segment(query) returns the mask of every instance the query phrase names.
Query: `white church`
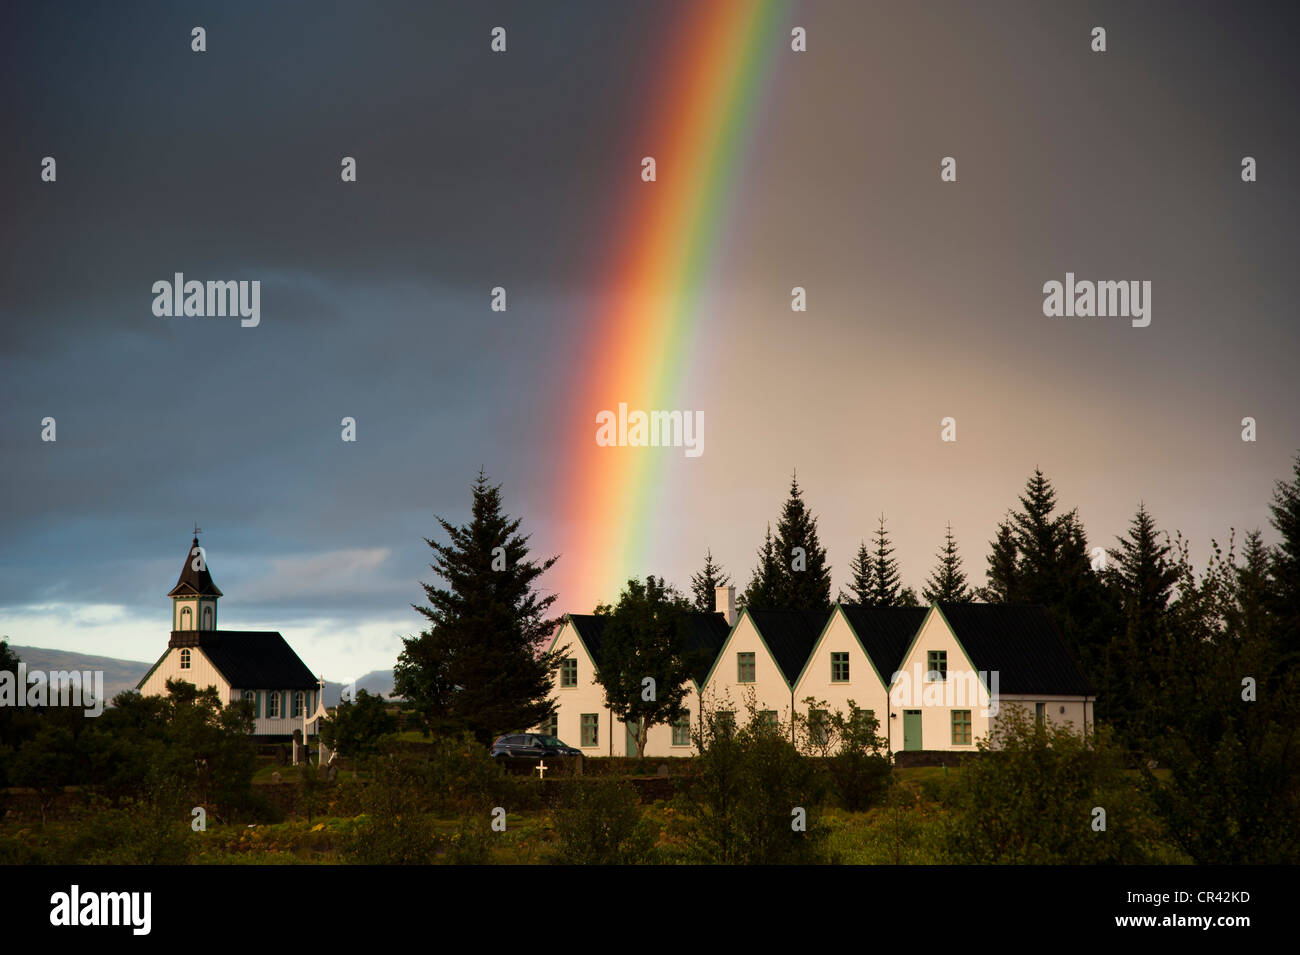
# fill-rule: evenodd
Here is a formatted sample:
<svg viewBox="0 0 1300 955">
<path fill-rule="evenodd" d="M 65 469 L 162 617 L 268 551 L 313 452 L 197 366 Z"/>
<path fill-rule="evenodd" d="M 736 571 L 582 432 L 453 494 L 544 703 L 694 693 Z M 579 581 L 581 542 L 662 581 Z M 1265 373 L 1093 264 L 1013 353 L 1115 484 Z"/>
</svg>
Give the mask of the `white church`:
<svg viewBox="0 0 1300 955">
<path fill-rule="evenodd" d="M 281 634 L 274 631 L 224 631 L 218 629 L 218 601 L 223 595 L 213 581 L 196 533 L 175 587 L 170 591 L 173 619 L 167 649 L 135 688 L 145 695 L 165 695 L 167 680 L 183 680 L 200 688 L 215 687 L 222 702 L 248 701 L 254 706 L 254 736 L 263 742 L 289 741 L 295 729 L 307 732 L 324 713 L 321 696 L 323 683 L 306 667 Z"/>
<path fill-rule="evenodd" d="M 1038 720 L 1093 732 L 1095 692 L 1041 606 L 941 602 L 928 607 L 890 608 L 837 604 L 826 611 L 736 611 L 735 587 L 717 588 L 714 613 L 692 613 L 693 642 L 711 662 L 688 682 L 689 715 L 676 726 L 651 726 L 644 755 L 658 757 L 695 755 L 693 736 L 703 710 L 743 723 L 751 696 L 761 712 L 789 724 L 795 714 L 817 735 L 828 711 L 849 712 L 849 700 L 879 720 L 878 732 L 891 752 L 972 752 L 1013 706 Z M 556 717 L 539 729 L 592 756 L 636 756 L 634 728 L 615 719 L 594 676 L 601 662 L 601 639 L 607 616 L 565 615 L 550 645 L 570 647 L 555 678 Z M 804 701 L 811 698 L 825 704 L 811 709 Z"/>
</svg>

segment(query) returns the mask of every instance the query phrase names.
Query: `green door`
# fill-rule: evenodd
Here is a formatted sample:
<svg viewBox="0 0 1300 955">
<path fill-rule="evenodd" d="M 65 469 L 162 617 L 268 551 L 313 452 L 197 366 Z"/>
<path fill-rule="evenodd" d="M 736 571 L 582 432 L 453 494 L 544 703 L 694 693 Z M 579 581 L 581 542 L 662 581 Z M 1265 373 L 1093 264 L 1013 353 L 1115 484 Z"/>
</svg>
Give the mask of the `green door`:
<svg viewBox="0 0 1300 955">
<path fill-rule="evenodd" d="M 922 750 L 922 729 L 921 710 L 904 710 L 903 714 L 904 734 L 904 751 Z"/>
<path fill-rule="evenodd" d="M 632 721 L 627 724 L 626 747 L 626 755 L 630 757 L 637 757 L 637 747 L 636 736 L 638 729 L 638 725 L 637 721 Z"/>
</svg>

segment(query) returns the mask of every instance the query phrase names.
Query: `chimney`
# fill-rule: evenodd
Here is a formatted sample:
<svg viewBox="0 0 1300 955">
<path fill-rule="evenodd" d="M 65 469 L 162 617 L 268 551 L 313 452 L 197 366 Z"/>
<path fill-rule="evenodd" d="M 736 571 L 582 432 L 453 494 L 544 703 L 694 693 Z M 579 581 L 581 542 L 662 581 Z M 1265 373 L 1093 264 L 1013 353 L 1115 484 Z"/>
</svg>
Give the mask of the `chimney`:
<svg viewBox="0 0 1300 955">
<path fill-rule="evenodd" d="M 728 626 L 734 626 L 736 619 L 736 595 L 734 586 L 715 587 L 715 611 L 723 614 Z"/>
</svg>

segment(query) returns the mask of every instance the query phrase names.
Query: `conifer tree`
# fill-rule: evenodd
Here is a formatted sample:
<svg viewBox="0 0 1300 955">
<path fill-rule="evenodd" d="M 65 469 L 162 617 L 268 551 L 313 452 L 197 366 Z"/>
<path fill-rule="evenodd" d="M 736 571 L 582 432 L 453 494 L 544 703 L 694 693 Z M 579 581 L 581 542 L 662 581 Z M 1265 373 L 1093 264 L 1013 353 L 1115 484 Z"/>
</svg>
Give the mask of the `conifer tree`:
<svg viewBox="0 0 1300 955">
<path fill-rule="evenodd" d="M 776 609 L 793 610 L 821 610 L 830 607 L 831 573 L 825 550 L 820 543 L 817 528 L 817 520 L 806 507 L 796 477 L 792 477 L 790 492 L 777 527 L 775 549 L 781 571 L 781 580 Z"/>
<path fill-rule="evenodd" d="M 769 523 L 765 536 L 764 542 L 758 553 L 758 562 L 752 574 L 750 583 L 739 600 L 740 609 L 761 610 L 779 609 L 778 603 L 780 596 L 782 571 Z"/>
<path fill-rule="evenodd" d="M 1064 528 L 1061 521 L 1053 517 L 1056 504 L 1056 493 L 1049 480 L 1036 468 L 1019 500 L 1023 510 L 1012 514 L 1012 527 L 1018 555 L 1016 584 L 1009 595 L 1010 601 L 1055 605 L 1060 599 L 1059 553 Z"/>
<path fill-rule="evenodd" d="M 1168 610 L 1179 571 L 1167 539 L 1159 540 L 1154 520 L 1141 503 L 1126 537 L 1118 538 L 1119 547 L 1111 550 L 1112 564 L 1107 573 L 1124 615 L 1125 629 L 1110 641 L 1109 665 L 1103 669 L 1103 684 L 1109 691 L 1105 710 L 1111 718 L 1126 725 L 1130 732 L 1140 735 L 1151 730 L 1138 725 L 1145 722 L 1153 697 L 1161 692 L 1162 678 L 1154 663 L 1168 658 L 1171 635 L 1168 618 Z"/>
<path fill-rule="evenodd" d="M 1270 603 L 1272 599 L 1272 582 L 1270 577 L 1271 549 L 1264 544 L 1259 528 L 1246 533 L 1242 566 L 1234 566 L 1235 588 L 1235 600 L 1232 611 L 1236 616 L 1230 628 L 1232 632 L 1242 633 L 1253 642 L 1270 634 Z"/>
<path fill-rule="evenodd" d="M 544 617 L 556 597 L 539 595 L 535 588 L 536 579 L 557 561 L 554 556 L 538 564 L 528 557 L 528 536 L 518 533 L 522 522 L 503 513 L 500 485 L 490 485 L 481 470 L 474 485 L 471 521 L 459 527 L 440 517 L 436 518 L 449 542 L 425 539 L 435 555 L 430 567 L 446 586 L 423 584 L 428 606 L 411 605 L 429 621 L 429 627 L 417 637 L 407 638 L 394 671 L 395 693 L 413 703 L 427 731 L 470 732 L 485 743 L 502 733 L 525 730 L 545 722 L 555 711 L 549 697 L 564 648 L 542 653 L 537 649 L 558 621 Z"/>
<path fill-rule="evenodd" d="M 1018 556 L 1014 533 L 1009 523 L 1005 521 L 999 524 L 995 538 L 991 544 L 991 552 L 987 559 L 986 584 L 977 594 L 980 600 L 989 603 L 1007 603 L 1011 601 L 1011 594 L 1017 590 L 1016 572 L 1018 561 Z"/>
<path fill-rule="evenodd" d="M 865 542 L 860 542 L 860 546 L 850 567 L 850 580 L 847 595 L 841 590 L 841 602 L 863 605 L 869 605 L 874 601 L 873 567 L 871 554 Z"/>
<path fill-rule="evenodd" d="M 874 532 L 875 545 L 872 561 L 872 579 L 873 586 L 872 605 L 886 607 L 899 606 L 901 594 L 901 577 L 897 561 L 893 558 L 894 548 L 890 545 L 885 527 L 885 519 L 883 513 L 880 518 L 878 529 Z"/>
<path fill-rule="evenodd" d="M 711 612 L 715 611 L 716 588 L 729 586 L 731 580 L 730 575 L 724 573 L 721 567 L 715 563 L 710 550 L 706 552 L 706 561 L 702 570 L 691 577 L 692 602 L 696 611 Z"/>
<path fill-rule="evenodd" d="M 923 589 L 922 593 L 927 603 L 944 602 L 959 602 L 969 600 L 970 593 L 952 532 L 950 522 L 947 526 L 944 548 L 937 554 L 939 562 Z"/>
<path fill-rule="evenodd" d="M 1276 651 L 1288 666 L 1300 662 L 1300 453 L 1293 464 L 1293 480 L 1289 483 L 1280 480 L 1276 483 L 1273 498 L 1270 504 L 1270 522 L 1280 536 L 1280 542 L 1273 549 L 1271 564 L 1270 594 L 1267 603 L 1272 617 L 1273 641 Z"/>
</svg>

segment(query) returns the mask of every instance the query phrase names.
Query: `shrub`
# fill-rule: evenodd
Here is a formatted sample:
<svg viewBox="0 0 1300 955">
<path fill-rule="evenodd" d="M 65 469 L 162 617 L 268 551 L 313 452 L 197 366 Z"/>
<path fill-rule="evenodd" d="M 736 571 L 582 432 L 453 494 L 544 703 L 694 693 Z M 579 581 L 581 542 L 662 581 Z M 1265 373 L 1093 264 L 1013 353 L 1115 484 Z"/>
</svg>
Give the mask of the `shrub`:
<svg viewBox="0 0 1300 955">
<path fill-rule="evenodd" d="M 1061 725 L 1038 725 L 1019 707 L 1007 707 L 1000 715 L 993 737 L 978 744 L 983 756 L 964 765 L 954 796 L 950 850 L 952 863 L 1074 864 L 1115 863 L 1127 864 L 1175 861 L 1146 799 L 1126 772 L 1122 755 L 1104 727 L 1086 738 Z M 1105 810 L 1105 831 L 1094 829 L 1095 808 Z"/>
<path fill-rule="evenodd" d="M 653 849 L 654 835 L 644 818 L 634 789 L 624 781 L 576 781 L 566 788 L 563 804 L 555 814 L 554 825 L 560 842 L 555 861 L 567 864 L 591 865 L 598 864 L 636 864 L 648 861 Z"/>
<path fill-rule="evenodd" d="M 694 860 L 712 863 L 803 863 L 823 861 L 826 831 L 818 815 L 825 796 L 824 786 L 811 760 L 798 752 L 781 722 L 765 720 L 751 705 L 748 725 L 734 731 L 713 713 L 704 714 L 697 734 L 698 772 L 677 802 L 689 818 L 689 851 Z M 797 826 L 801 809 L 803 826 Z"/>
</svg>

